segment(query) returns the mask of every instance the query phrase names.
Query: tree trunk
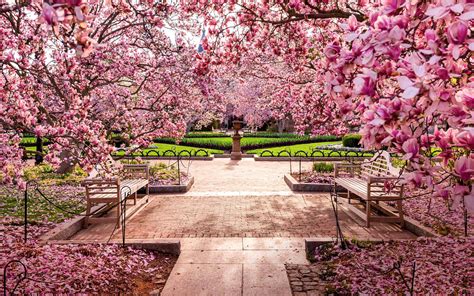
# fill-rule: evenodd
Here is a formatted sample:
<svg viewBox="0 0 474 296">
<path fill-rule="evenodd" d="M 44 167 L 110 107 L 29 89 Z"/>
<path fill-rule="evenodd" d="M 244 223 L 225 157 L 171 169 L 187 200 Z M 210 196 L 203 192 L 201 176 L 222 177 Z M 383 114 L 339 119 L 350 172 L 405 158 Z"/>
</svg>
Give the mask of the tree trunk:
<svg viewBox="0 0 474 296">
<path fill-rule="evenodd" d="M 278 120 L 277 123 L 278 129 L 278 133 L 283 133 L 285 125 L 285 124 L 284 120 Z"/>
<path fill-rule="evenodd" d="M 57 170 L 56 169 L 56 173 L 63 174 L 72 172 L 73 169 L 75 164 L 71 161 L 70 157 L 71 159 L 72 154 L 70 150 L 64 150 L 60 153 L 59 158 L 62 160 Z"/>
<path fill-rule="evenodd" d="M 35 161 L 35 165 L 38 165 L 42 163 L 43 161 L 43 142 L 42 138 L 37 136 L 36 139 L 36 148 Z"/>
</svg>

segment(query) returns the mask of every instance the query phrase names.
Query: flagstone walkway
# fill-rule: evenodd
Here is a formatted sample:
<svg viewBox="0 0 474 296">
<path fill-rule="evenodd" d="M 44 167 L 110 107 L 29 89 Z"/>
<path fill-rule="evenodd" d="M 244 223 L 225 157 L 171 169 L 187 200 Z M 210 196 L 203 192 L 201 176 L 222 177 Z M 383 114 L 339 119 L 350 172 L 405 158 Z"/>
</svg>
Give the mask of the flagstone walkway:
<svg viewBox="0 0 474 296">
<path fill-rule="evenodd" d="M 302 264 L 307 264 L 303 239 L 277 238 L 186 238 L 181 240 L 182 252 L 162 292 L 162 296 L 188 295 L 292 295 L 286 272 L 285 263 Z"/>
</svg>

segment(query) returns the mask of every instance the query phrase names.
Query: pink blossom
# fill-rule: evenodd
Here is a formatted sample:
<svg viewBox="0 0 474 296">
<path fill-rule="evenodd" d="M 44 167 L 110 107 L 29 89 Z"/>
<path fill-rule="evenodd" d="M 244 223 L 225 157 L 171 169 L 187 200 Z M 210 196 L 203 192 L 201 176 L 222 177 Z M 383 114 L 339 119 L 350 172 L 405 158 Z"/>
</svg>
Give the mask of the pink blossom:
<svg viewBox="0 0 474 296">
<path fill-rule="evenodd" d="M 466 87 L 456 93 L 456 100 L 460 103 L 465 104 L 466 107 L 470 109 L 474 109 L 474 88 L 468 87 Z"/>
<path fill-rule="evenodd" d="M 411 138 L 403 143 L 402 148 L 405 153 L 406 153 L 403 157 L 403 159 L 406 159 L 408 160 L 419 157 L 418 156 L 419 150 L 419 145 L 417 139 L 413 138 Z"/>
<path fill-rule="evenodd" d="M 455 139 L 458 144 L 458 145 L 463 146 L 471 150 L 474 150 L 474 128 L 466 128 L 457 134 Z"/>
<path fill-rule="evenodd" d="M 473 178 L 474 174 L 474 157 L 470 157 L 462 156 L 456 160 L 454 165 L 454 169 L 456 173 L 462 180 L 467 181 L 471 180 Z"/>
<path fill-rule="evenodd" d="M 368 71 L 364 74 L 360 75 L 354 79 L 354 91 L 358 94 L 364 95 L 371 96 L 375 95 L 375 85 L 376 73 L 372 71 Z"/>
<path fill-rule="evenodd" d="M 447 29 L 447 35 L 450 42 L 454 44 L 462 44 L 466 39 L 468 31 L 468 26 L 463 22 L 459 21 L 450 25 Z"/>
<path fill-rule="evenodd" d="M 48 3 L 44 2 L 43 5 L 42 18 L 50 25 L 54 25 L 58 23 L 58 16 L 55 9 L 50 5 Z"/>
</svg>

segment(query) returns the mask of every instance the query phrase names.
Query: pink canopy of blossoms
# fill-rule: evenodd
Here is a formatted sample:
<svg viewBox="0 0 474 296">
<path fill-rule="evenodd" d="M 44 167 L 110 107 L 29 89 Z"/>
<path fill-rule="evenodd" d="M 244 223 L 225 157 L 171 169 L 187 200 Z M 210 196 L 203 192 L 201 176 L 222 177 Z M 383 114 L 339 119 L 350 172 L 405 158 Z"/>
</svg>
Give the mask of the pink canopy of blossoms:
<svg viewBox="0 0 474 296">
<path fill-rule="evenodd" d="M 314 133 L 324 132 L 325 127 L 336 128 L 328 122 L 337 122 L 340 132 L 347 128 L 346 123 L 361 126 L 362 142 L 366 148 L 383 148 L 400 155 L 407 163 L 404 169 L 404 181 L 415 186 L 431 188 L 441 197 L 474 210 L 474 153 L 474 81 L 472 69 L 474 3 L 464 0 L 405 1 L 401 0 L 367 1 L 301 1 L 227 1 L 223 0 L 203 1 L 191 0 L 184 3 L 165 4 L 158 1 L 141 1 L 137 4 L 131 4 L 126 1 L 111 1 L 106 4 L 109 13 L 102 16 L 94 9 L 97 3 L 82 1 L 37 1 L 32 4 L 37 15 L 54 29 L 49 31 L 42 26 L 37 29 L 33 24 L 28 27 L 30 41 L 26 44 L 14 40 L 2 48 L 3 56 L 9 56 L 8 63 L 30 63 L 31 59 L 18 57 L 19 53 L 25 51 L 24 57 L 34 54 L 44 56 L 45 52 L 29 48 L 44 48 L 46 39 L 52 42 L 51 31 L 84 58 L 80 63 L 59 63 L 61 77 L 69 76 L 67 68 L 85 64 L 105 66 L 104 60 L 116 62 L 118 56 L 123 57 L 116 69 L 129 69 L 126 75 L 131 76 L 140 71 L 132 71 L 137 64 L 155 65 L 146 56 L 134 50 L 129 37 L 123 52 L 113 58 L 108 55 L 122 47 L 108 45 L 107 51 L 98 49 L 106 44 L 98 24 L 106 25 L 110 15 L 121 15 L 125 23 L 146 19 L 151 26 L 142 26 L 145 31 L 131 30 L 123 36 L 138 36 L 177 16 L 184 22 L 191 22 L 197 14 L 204 20 L 208 33 L 203 43 L 205 53 L 197 59 L 195 74 L 204 75 L 214 68 L 225 68 L 231 63 L 239 65 L 244 57 L 260 52 L 270 58 L 281 59 L 289 70 L 285 85 L 272 101 L 274 105 L 281 106 L 282 114 L 290 112 L 303 130 L 305 122 Z M 21 77 L 17 68 L 10 65 L 10 73 L 2 79 L 15 82 L 1 90 L 17 100 L 10 101 L 5 105 L 19 111 L 10 115 L 14 122 L 19 120 L 35 126 L 38 117 L 28 111 L 46 107 L 38 103 L 42 98 L 23 99 L 24 88 L 41 89 L 32 74 L 23 79 L 11 79 L 10 75 Z M 74 122 L 53 125 L 57 133 L 78 129 L 73 137 L 90 134 L 90 143 L 104 143 L 105 134 L 87 130 L 97 123 L 87 122 L 84 127 Z M 83 111 L 82 104 L 92 104 L 77 93 L 83 91 L 60 83 L 58 89 L 67 89 L 72 94 L 71 104 Z M 5 36 L 21 36 L 4 19 L 1 34 Z M 3 142 L 14 143 L 19 140 L 13 135 L 2 135 Z M 56 61 L 68 60 L 68 52 L 54 54 Z M 92 75 L 102 70 L 92 67 L 89 72 L 83 71 L 79 76 Z M 17 155 L 9 143 L 4 155 Z M 166 107 L 160 117 L 168 118 L 172 112 Z M 50 96 L 52 91 L 40 91 L 40 97 Z M 176 108 L 181 116 L 186 113 L 186 108 Z M 272 78 L 263 80 L 282 84 L 280 80 Z M 300 84 L 305 76 L 310 78 L 305 86 Z M 167 130 L 179 130 L 178 126 L 168 125 Z M 206 80 L 207 89 L 211 88 L 213 80 Z M 13 52 L 8 48 L 19 48 L 19 52 Z M 124 126 L 125 122 L 118 120 L 117 125 Z M 10 164 L 17 163 L 8 156 Z M 139 127 L 132 124 L 132 130 Z"/>
</svg>

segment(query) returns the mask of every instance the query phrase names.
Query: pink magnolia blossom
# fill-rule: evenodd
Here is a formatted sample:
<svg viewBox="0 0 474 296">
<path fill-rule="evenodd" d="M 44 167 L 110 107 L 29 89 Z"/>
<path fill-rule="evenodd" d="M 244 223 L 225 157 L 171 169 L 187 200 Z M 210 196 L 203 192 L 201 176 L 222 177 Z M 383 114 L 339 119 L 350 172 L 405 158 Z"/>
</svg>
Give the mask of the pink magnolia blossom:
<svg viewBox="0 0 474 296">
<path fill-rule="evenodd" d="M 412 159 L 417 158 L 420 148 L 419 144 L 417 139 L 411 138 L 403 143 L 402 147 L 404 152 L 407 154 L 403 156 L 403 159 L 407 159 L 408 160 Z"/>
<path fill-rule="evenodd" d="M 447 35 L 450 42 L 454 44 L 462 44 L 466 39 L 468 31 L 468 27 L 464 22 L 458 21 L 459 22 L 452 23 L 447 29 Z"/>
<path fill-rule="evenodd" d="M 456 173 L 462 180 L 467 181 L 471 180 L 471 182 L 474 175 L 474 157 L 470 157 L 462 156 L 456 160 L 454 165 L 454 169 Z"/>
</svg>

